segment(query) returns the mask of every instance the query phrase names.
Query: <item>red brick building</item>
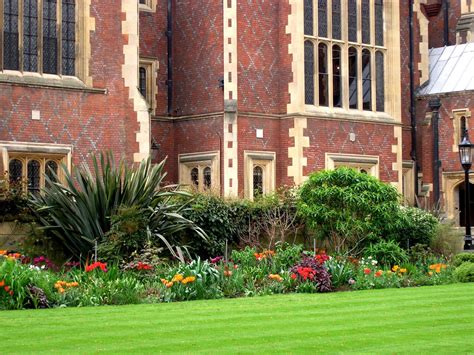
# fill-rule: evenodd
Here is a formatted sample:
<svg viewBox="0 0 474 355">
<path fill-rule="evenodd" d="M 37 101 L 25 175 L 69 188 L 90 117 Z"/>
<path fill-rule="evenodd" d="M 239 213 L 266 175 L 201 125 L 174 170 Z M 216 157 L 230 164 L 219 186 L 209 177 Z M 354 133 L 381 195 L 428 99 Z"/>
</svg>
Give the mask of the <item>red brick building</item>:
<svg viewBox="0 0 474 355">
<path fill-rule="evenodd" d="M 62 161 L 68 164 L 88 162 L 91 153 L 107 150 L 136 162 L 150 155 L 157 161 L 167 157 L 168 180 L 212 190 L 226 196 L 253 197 L 255 193 L 269 192 L 282 185 L 301 184 L 312 171 L 345 165 L 351 166 L 397 186 L 410 203 L 442 200 L 450 217 L 459 218 L 459 176 L 461 169 L 456 150 L 462 127 L 470 128 L 474 89 L 472 50 L 474 23 L 474 1 L 468 0 L 258 0 L 0 0 L 0 167 L 13 178 L 26 177 L 32 191 L 44 186 L 44 173 Z M 457 75 L 465 84 L 451 85 L 449 67 L 463 67 Z M 437 67 L 433 61 L 440 52 L 447 67 Z M 461 64 L 452 60 L 461 52 Z"/>
</svg>

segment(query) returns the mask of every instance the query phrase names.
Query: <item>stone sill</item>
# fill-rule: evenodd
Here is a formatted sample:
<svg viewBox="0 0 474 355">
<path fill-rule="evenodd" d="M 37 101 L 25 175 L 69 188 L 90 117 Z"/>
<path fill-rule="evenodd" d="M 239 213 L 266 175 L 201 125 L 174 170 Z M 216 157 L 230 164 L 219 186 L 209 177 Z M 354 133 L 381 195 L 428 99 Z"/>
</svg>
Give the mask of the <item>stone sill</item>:
<svg viewBox="0 0 474 355">
<path fill-rule="evenodd" d="M 107 89 L 87 87 L 81 80 L 74 77 L 62 77 L 55 75 L 39 76 L 41 75 L 20 75 L 4 73 L 0 73 L 0 84 L 3 84 L 36 88 L 42 88 L 72 91 L 78 91 L 88 93 L 107 94 Z"/>
</svg>

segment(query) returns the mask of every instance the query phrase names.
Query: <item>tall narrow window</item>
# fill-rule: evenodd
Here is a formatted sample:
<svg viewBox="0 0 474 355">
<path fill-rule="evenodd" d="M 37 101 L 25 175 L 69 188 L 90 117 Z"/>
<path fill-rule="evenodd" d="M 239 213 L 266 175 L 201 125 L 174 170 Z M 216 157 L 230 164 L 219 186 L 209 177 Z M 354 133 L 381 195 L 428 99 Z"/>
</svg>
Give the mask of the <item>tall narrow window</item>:
<svg viewBox="0 0 474 355">
<path fill-rule="evenodd" d="M 348 0 L 348 40 L 352 42 L 357 42 L 357 0 Z"/>
<path fill-rule="evenodd" d="M 358 60 L 357 49 L 351 46 L 348 53 L 349 69 L 349 107 L 353 109 L 357 109 L 358 107 L 358 68 Z"/>
<path fill-rule="evenodd" d="M 362 34 L 362 43 L 366 44 L 370 44 L 371 40 L 370 31 L 370 0 L 362 0 L 361 8 L 361 12 Z"/>
<path fill-rule="evenodd" d="M 254 197 L 258 196 L 263 194 L 263 169 L 259 166 L 255 166 L 253 170 L 253 193 Z"/>
<path fill-rule="evenodd" d="M 338 45 L 334 45 L 332 53 L 333 67 L 333 107 L 342 107 L 342 77 L 341 72 L 342 74 L 341 63 L 341 49 Z"/>
<path fill-rule="evenodd" d="M 75 0 L 62 0 L 62 75 L 75 75 L 75 28 L 76 24 L 75 5 Z"/>
<path fill-rule="evenodd" d="M 58 56 L 57 23 L 57 9 L 56 0 L 43 0 L 43 72 L 45 73 L 56 74 L 58 71 Z"/>
<path fill-rule="evenodd" d="M 45 184 L 46 187 L 50 187 L 49 186 L 48 178 L 50 182 L 57 182 L 58 166 L 58 164 L 54 161 L 50 160 L 46 162 L 45 169 L 45 174 L 48 179 L 46 179 Z"/>
<path fill-rule="evenodd" d="M 3 37 L 3 63 L 4 69 L 19 70 L 19 20 L 19 15 L 18 0 L 4 0 Z"/>
<path fill-rule="evenodd" d="M 147 98 L 147 73 L 145 68 L 144 67 L 140 67 L 139 70 L 139 90 L 143 97 L 146 98 Z"/>
<path fill-rule="evenodd" d="M 204 186 L 206 189 L 210 189 L 211 187 L 212 182 L 211 173 L 211 169 L 210 167 L 206 167 L 205 169 L 204 167 L 203 174 Z"/>
<path fill-rule="evenodd" d="M 382 113 L 385 109 L 385 96 L 384 63 L 384 56 L 382 52 L 378 51 L 377 50 L 375 59 L 376 61 L 376 110 Z"/>
<path fill-rule="evenodd" d="M 314 20 L 313 9 L 313 0 L 304 0 L 304 34 L 307 35 L 313 35 Z"/>
<path fill-rule="evenodd" d="M 27 171 L 28 181 L 28 191 L 31 193 L 38 193 L 40 189 L 40 163 L 36 160 L 30 160 L 28 163 Z"/>
<path fill-rule="evenodd" d="M 9 163 L 9 178 L 10 184 L 13 184 L 21 182 L 23 174 L 23 164 L 20 160 L 16 159 L 12 159 Z"/>
<path fill-rule="evenodd" d="M 199 172 L 198 168 L 193 168 L 191 171 L 191 180 L 192 184 L 196 187 L 198 187 L 199 183 Z"/>
<path fill-rule="evenodd" d="M 320 43 L 318 47 L 318 56 L 319 78 L 319 106 L 328 106 L 328 49 L 326 44 Z"/>
<path fill-rule="evenodd" d="M 460 119 L 460 137 L 461 137 L 460 141 L 462 141 L 466 135 L 467 126 L 466 123 L 466 117 L 464 116 L 463 115 Z"/>
<path fill-rule="evenodd" d="M 314 95 L 315 97 L 314 88 L 314 44 L 310 41 L 305 41 L 305 103 L 309 105 L 314 105 Z"/>
<path fill-rule="evenodd" d="M 328 37 L 328 17 L 327 0 L 318 0 L 318 33 L 319 37 Z"/>
<path fill-rule="evenodd" d="M 37 0 L 24 0 L 23 5 L 23 70 L 25 71 L 34 72 L 38 70 L 38 13 Z"/>
<path fill-rule="evenodd" d="M 362 52 L 362 78 L 363 100 L 363 110 L 372 110 L 372 95 L 371 84 L 372 86 L 371 79 L 371 55 L 369 50 L 365 49 Z"/>
<path fill-rule="evenodd" d="M 341 24 L 341 0 L 332 0 L 332 38 L 340 40 L 341 38 L 341 31 L 342 33 Z"/>
<path fill-rule="evenodd" d="M 375 0 L 375 44 L 379 46 L 383 46 L 384 44 L 384 9 L 383 0 Z"/>
</svg>

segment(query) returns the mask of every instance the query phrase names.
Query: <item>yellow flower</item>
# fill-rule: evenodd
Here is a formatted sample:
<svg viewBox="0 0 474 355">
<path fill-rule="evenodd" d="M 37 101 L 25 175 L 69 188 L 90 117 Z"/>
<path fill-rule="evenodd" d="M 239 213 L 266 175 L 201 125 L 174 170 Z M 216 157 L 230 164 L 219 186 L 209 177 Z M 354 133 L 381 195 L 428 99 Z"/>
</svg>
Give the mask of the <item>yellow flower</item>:
<svg viewBox="0 0 474 355">
<path fill-rule="evenodd" d="M 174 282 L 179 282 L 183 280 L 184 278 L 185 277 L 181 274 L 176 274 L 171 281 Z"/>
<path fill-rule="evenodd" d="M 192 276 L 190 276 L 185 278 L 181 281 L 182 283 L 183 284 L 191 283 L 195 281 L 196 277 Z"/>
<path fill-rule="evenodd" d="M 407 269 L 405 268 L 400 268 L 399 271 L 401 273 L 406 273 L 407 271 Z"/>
<path fill-rule="evenodd" d="M 431 272 L 428 272 L 428 275 L 431 276 L 433 275 L 433 272 L 429 271 Z"/>
<path fill-rule="evenodd" d="M 392 268 L 392 269 L 393 272 L 397 272 L 399 270 L 399 266 L 398 265 L 394 265 Z"/>
<path fill-rule="evenodd" d="M 388 270 L 387 273 L 388 275 L 392 275 L 392 271 L 390 270 Z"/>
</svg>

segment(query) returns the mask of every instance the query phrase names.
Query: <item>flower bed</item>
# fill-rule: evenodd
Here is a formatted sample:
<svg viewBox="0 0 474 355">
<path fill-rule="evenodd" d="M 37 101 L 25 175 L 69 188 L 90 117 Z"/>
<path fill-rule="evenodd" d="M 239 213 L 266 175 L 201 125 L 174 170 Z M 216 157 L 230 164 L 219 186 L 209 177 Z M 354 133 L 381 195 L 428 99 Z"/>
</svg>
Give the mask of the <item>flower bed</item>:
<svg viewBox="0 0 474 355">
<path fill-rule="evenodd" d="M 233 251 L 229 260 L 219 256 L 206 260 L 197 259 L 184 263 L 165 263 L 153 264 L 141 261 L 120 266 L 107 264 L 99 261 L 82 265 L 76 262 L 69 262 L 60 267 L 41 256 L 31 258 L 17 253 L 0 250 L 0 309 L 42 308 L 68 306 L 95 306 L 99 305 L 166 302 L 229 297 L 245 297 L 272 294 L 299 292 L 306 293 L 364 289 L 446 284 L 455 282 L 454 272 L 456 268 L 443 258 L 424 258 L 422 262 L 413 261 L 400 265 L 381 266 L 372 256 L 360 259 L 343 256 L 330 256 L 321 251 L 316 253 L 304 251 L 301 245 L 283 244 L 272 250 L 259 250 L 248 248 Z"/>
</svg>

